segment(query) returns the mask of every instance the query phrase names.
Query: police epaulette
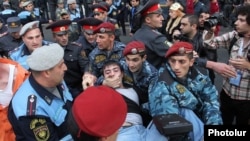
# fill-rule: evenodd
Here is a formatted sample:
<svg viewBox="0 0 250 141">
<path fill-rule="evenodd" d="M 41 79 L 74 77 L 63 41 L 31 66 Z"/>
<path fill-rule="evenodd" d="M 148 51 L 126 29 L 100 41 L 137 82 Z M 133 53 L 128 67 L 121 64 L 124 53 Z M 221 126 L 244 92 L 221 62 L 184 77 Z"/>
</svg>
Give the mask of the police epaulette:
<svg viewBox="0 0 250 141">
<path fill-rule="evenodd" d="M 11 56 L 9 55 L 19 50 L 21 47 L 16 47 L 18 48 L 15 48 L 7 53 L 9 54 L 7 55 Z"/>
<path fill-rule="evenodd" d="M 29 95 L 27 103 L 27 106 L 26 115 L 35 115 L 36 110 L 36 106 L 37 98 L 36 96 L 32 94 L 33 95 Z"/>
<path fill-rule="evenodd" d="M 80 43 L 75 42 L 71 42 L 72 45 L 75 45 L 79 47 L 82 47 L 82 44 Z"/>
</svg>

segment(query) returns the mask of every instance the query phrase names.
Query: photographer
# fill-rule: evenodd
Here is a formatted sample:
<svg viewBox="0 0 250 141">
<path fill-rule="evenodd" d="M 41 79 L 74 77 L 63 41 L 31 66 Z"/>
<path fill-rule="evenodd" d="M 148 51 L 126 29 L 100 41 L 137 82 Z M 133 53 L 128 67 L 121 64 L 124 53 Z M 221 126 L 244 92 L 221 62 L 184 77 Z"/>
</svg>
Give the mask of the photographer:
<svg viewBox="0 0 250 141">
<path fill-rule="evenodd" d="M 195 15 L 186 15 L 182 18 L 181 23 L 181 27 L 180 25 L 181 32 L 183 36 L 179 36 L 180 40 L 189 42 L 193 44 L 194 48 L 194 49 L 197 53 L 199 57 L 199 58 L 196 59 L 196 63 L 200 66 L 206 66 L 204 65 L 206 61 L 206 60 L 215 61 L 217 60 L 217 55 L 215 50 L 209 49 L 203 47 L 203 33 L 198 30 L 199 21 L 197 16 Z M 209 76 L 212 82 L 213 84 L 214 82 L 215 75 L 213 71 L 214 70 L 209 69 Z"/>
<path fill-rule="evenodd" d="M 250 91 L 249 87 L 250 83 L 249 79 L 250 71 L 250 27 L 250 5 L 245 5 L 238 8 L 237 13 L 237 21 L 233 24 L 235 24 L 235 31 L 229 32 L 217 37 L 209 39 L 207 35 L 205 43 L 207 47 L 215 49 L 221 47 L 228 49 L 230 57 L 229 62 L 230 67 L 231 65 L 231 71 L 226 64 L 222 63 L 218 64 L 219 63 L 209 62 L 207 64 L 208 68 L 213 68 L 213 70 L 217 70 L 221 75 L 225 77 L 220 96 L 221 104 L 221 108 L 223 123 L 227 125 L 233 124 L 235 118 L 237 125 L 247 125 L 250 118 L 250 99 L 249 95 Z M 232 78 L 232 72 L 234 72 L 234 76 Z"/>
</svg>

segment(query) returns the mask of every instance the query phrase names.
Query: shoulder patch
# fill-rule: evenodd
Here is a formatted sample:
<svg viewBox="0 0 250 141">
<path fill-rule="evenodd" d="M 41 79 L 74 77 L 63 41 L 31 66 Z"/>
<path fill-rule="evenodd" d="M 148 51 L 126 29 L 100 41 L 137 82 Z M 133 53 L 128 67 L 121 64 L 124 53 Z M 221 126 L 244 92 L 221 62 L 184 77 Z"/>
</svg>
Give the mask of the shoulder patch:
<svg viewBox="0 0 250 141">
<path fill-rule="evenodd" d="M 86 57 L 86 53 L 85 50 L 81 50 L 81 55 L 84 59 Z"/>
<path fill-rule="evenodd" d="M 37 141 L 47 141 L 49 139 L 50 135 L 49 129 L 46 123 L 46 120 L 41 118 L 36 118 L 32 120 L 31 120 L 30 124 L 30 128 L 33 132 Z"/>
</svg>

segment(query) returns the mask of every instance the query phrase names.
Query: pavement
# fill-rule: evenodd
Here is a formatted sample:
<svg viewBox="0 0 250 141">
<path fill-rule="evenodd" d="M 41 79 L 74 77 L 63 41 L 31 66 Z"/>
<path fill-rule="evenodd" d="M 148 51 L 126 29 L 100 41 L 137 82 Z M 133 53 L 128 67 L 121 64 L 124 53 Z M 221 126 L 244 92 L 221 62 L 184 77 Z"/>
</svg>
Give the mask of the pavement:
<svg viewBox="0 0 250 141">
<path fill-rule="evenodd" d="M 217 49 L 217 53 L 218 57 L 217 62 L 222 62 L 226 63 L 228 61 L 229 57 L 227 50 L 222 48 L 218 48 L 220 49 Z M 52 35 L 51 30 L 47 30 L 45 29 L 48 24 L 44 24 L 43 27 L 43 31 L 45 36 L 44 38 L 45 40 L 53 42 L 53 38 Z M 126 28 L 127 34 L 126 36 L 122 35 L 120 37 L 121 41 L 126 44 L 130 41 L 131 41 L 131 37 L 129 35 L 129 27 L 127 22 L 126 24 Z M 222 87 L 222 77 L 220 75 L 216 74 L 215 83 L 216 89 L 217 87 L 218 92 L 220 92 Z M 220 35 L 229 31 L 231 31 L 231 28 L 230 27 L 224 28 L 226 27 L 221 27 L 220 31 Z"/>
</svg>

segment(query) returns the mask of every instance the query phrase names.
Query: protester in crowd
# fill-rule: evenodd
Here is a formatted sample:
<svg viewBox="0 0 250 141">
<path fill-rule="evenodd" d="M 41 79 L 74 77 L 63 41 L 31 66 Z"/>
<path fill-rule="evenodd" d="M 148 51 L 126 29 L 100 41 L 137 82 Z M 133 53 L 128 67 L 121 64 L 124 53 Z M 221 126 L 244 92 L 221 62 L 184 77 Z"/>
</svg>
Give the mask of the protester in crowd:
<svg viewBox="0 0 250 141">
<path fill-rule="evenodd" d="M 41 32 L 39 28 L 39 21 L 34 21 L 26 24 L 22 27 L 19 33 L 24 43 L 25 44 L 22 44 L 17 48 L 11 51 L 9 56 L 10 56 L 11 59 L 18 62 L 22 66 L 26 69 L 28 70 L 29 68 L 26 61 L 28 55 L 30 55 L 35 49 L 40 47 L 43 45 L 48 45 L 49 43 L 50 42 L 46 41 L 43 40 Z"/>
<path fill-rule="evenodd" d="M 182 11 L 184 10 L 182 6 L 178 3 L 176 3 L 178 2 L 174 3 L 170 6 L 169 11 L 169 17 L 166 21 L 165 25 L 162 27 L 164 27 L 162 33 L 166 36 L 168 40 L 172 42 L 172 36 L 174 29 L 178 29 L 180 26 L 180 24 L 182 17 L 186 14 Z"/>
<path fill-rule="evenodd" d="M 209 64 L 212 68 L 220 70 L 219 74 L 225 77 L 223 83 L 222 90 L 220 96 L 222 117 L 224 125 L 232 125 L 235 120 L 235 124 L 240 125 L 245 125 L 249 124 L 250 114 L 249 107 L 250 103 L 249 94 L 248 84 L 249 86 L 249 71 L 250 65 L 249 60 L 250 60 L 249 56 L 250 38 L 250 5 L 246 5 L 238 8 L 237 15 L 237 21 L 233 24 L 235 24 L 235 30 L 224 34 L 220 36 L 213 38 L 213 34 L 211 31 L 210 35 L 206 36 L 206 40 L 205 42 L 208 47 L 213 48 L 217 48 L 222 47 L 227 49 L 230 57 L 229 61 L 229 65 L 232 70 L 221 70 L 226 64 L 217 64 L 213 63 Z"/>
<path fill-rule="evenodd" d="M 11 101 L 8 112 L 8 118 L 14 130 L 16 136 L 16 140 L 49 140 L 53 141 L 58 140 L 73 140 L 67 129 L 67 125 L 66 123 L 69 111 L 71 107 L 73 99 L 70 93 L 66 84 L 63 80 L 64 74 L 67 69 L 63 59 L 64 51 L 62 47 L 54 42 L 54 44 L 46 45 L 36 49 L 32 53 L 27 59 L 27 63 L 29 66 L 31 73 L 29 77 L 27 78 L 16 92 Z"/>
<path fill-rule="evenodd" d="M 199 29 L 199 21 L 197 16 L 193 14 L 190 15 L 188 14 L 181 19 L 181 24 L 180 28 L 182 35 L 178 37 L 183 41 L 189 42 L 192 44 L 194 49 L 199 57 L 194 61 L 199 62 L 204 62 L 204 60 L 208 60 L 216 62 L 217 60 L 217 54 L 216 50 L 210 49 L 204 47 L 203 38 L 203 32 L 200 32 Z M 209 76 L 213 84 L 214 84 L 215 75 L 213 70 L 211 69 L 209 69 Z M 200 63 L 196 63 L 199 65 L 200 65 Z M 215 29 L 215 28 L 216 27 L 212 28 Z M 210 28 L 209 31 L 211 30 Z"/>
<path fill-rule="evenodd" d="M 7 116 L 9 103 L 11 100 L 14 94 L 29 74 L 27 70 L 26 70 L 20 65 L 16 62 L 9 59 L 4 58 L 0 57 L 0 105 L 0 124 L 1 122 L 0 131 L 0 141 L 14 141 L 15 139 L 15 135 L 13 130 L 11 124 L 10 124 Z"/>
<path fill-rule="evenodd" d="M 94 86 L 88 88 L 84 91 L 75 99 L 69 116 L 68 127 L 69 130 L 73 136 L 75 141 L 80 141 L 84 140 L 93 141 L 116 141 L 119 129 L 123 124 L 125 120 L 127 111 L 127 106 L 121 94 L 113 89 L 106 86 Z"/>
<path fill-rule="evenodd" d="M 73 96 L 74 98 L 82 92 L 82 84 L 81 86 L 82 78 L 83 74 L 86 68 L 84 67 L 88 65 L 88 58 L 84 50 L 80 44 L 69 42 L 69 27 L 72 21 L 68 20 L 59 20 L 47 26 L 46 29 L 51 29 L 55 42 L 59 44 L 64 50 L 64 62 L 68 68 L 66 72 L 65 71 L 64 79 L 69 89 Z"/>
<path fill-rule="evenodd" d="M 165 114 L 178 114 L 183 117 L 187 120 L 192 123 L 193 131 L 189 133 L 189 138 L 193 141 L 198 141 L 203 140 L 204 134 L 204 125 L 221 125 L 222 123 L 218 93 L 216 87 L 212 83 L 209 77 L 206 69 L 198 67 L 194 63 L 193 50 L 193 45 L 187 42 L 175 42 L 169 49 L 166 54 L 167 63 L 159 69 L 159 77 L 156 83 L 149 87 L 149 102 L 150 112 L 153 117 L 158 115 Z"/>
<path fill-rule="evenodd" d="M 0 39 L 0 50 L 2 50 L 4 54 L 4 56 L 8 57 L 10 51 L 14 50 L 16 48 L 22 44 L 23 42 L 21 37 L 20 34 L 19 34 L 22 27 L 22 25 L 19 17 L 11 17 L 7 19 L 8 30 L 8 34 L 7 34 L 1 38 Z"/>
<path fill-rule="evenodd" d="M 97 45 L 96 40 L 96 33 L 95 35 L 94 30 L 103 22 L 100 20 L 92 17 L 88 17 L 86 18 L 85 18 L 79 21 L 78 23 L 81 27 L 82 31 L 81 37 L 80 35 L 78 39 L 76 42 L 81 44 L 81 45 L 84 49 L 87 57 L 88 55 L 89 57 L 90 52 L 94 49 L 95 49 Z"/>
<path fill-rule="evenodd" d="M 159 32 L 158 33 L 158 28 L 162 27 L 163 16 L 162 15 L 162 11 L 159 6 L 159 1 L 157 0 L 149 0 L 144 6 L 142 9 L 137 12 L 137 14 L 141 14 L 141 16 L 142 24 L 140 29 L 138 29 L 132 37 L 132 40 L 135 40 L 143 42 L 145 44 L 146 48 L 147 61 L 158 69 L 161 65 L 161 64 L 165 62 L 166 59 L 164 57 L 164 52 L 166 52 L 171 44 L 164 35 Z"/>
</svg>

